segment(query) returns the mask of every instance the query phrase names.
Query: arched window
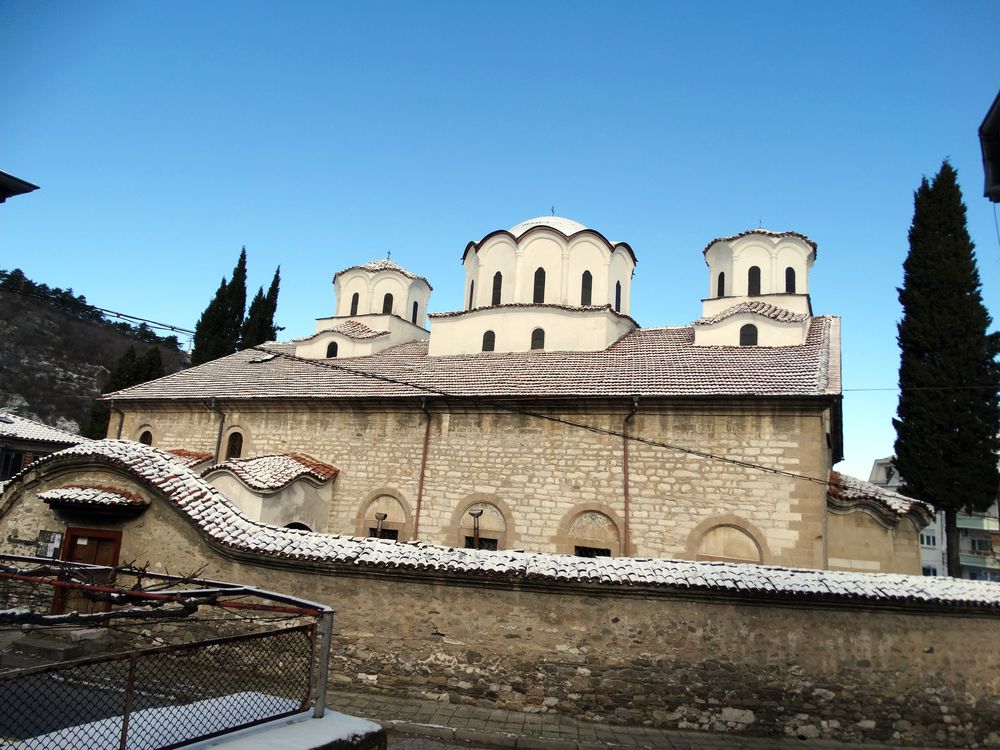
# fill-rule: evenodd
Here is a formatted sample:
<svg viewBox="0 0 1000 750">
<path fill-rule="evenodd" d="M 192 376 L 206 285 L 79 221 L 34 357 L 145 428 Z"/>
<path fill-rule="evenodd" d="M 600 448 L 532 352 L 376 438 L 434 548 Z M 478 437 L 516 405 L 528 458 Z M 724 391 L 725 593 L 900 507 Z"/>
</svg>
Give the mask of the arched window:
<svg viewBox="0 0 1000 750">
<path fill-rule="evenodd" d="M 740 328 L 740 346 L 756 346 L 758 343 L 758 330 L 756 326 L 752 324 L 746 324 Z"/>
<path fill-rule="evenodd" d="M 592 274 L 588 271 L 584 271 L 582 276 L 581 293 L 581 306 L 590 306 L 592 303 Z"/>
<path fill-rule="evenodd" d="M 241 456 L 243 445 L 243 437 L 241 433 L 235 430 L 228 438 L 225 459 L 238 458 Z"/>
<path fill-rule="evenodd" d="M 615 296 L 615 311 L 620 313 L 621 309 L 621 283 L 616 281 Z"/>
<path fill-rule="evenodd" d="M 327 348 L 326 357 L 329 358 L 333 358 L 337 357 L 338 353 L 338 343 L 334 341 L 329 343 Z"/>
<path fill-rule="evenodd" d="M 307 531 L 312 531 L 308 526 L 300 522 L 291 522 L 284 527 L 288 529 Z"/>
<path fill-rule="evenodd" d="M 482 352 L 491 352 L 495 350 L 495 334 L 493 330 L 488 330 L 483 334 L 482 345 Z"/>
<path fill-rule="evenodd" d="M 787 267 L 785 271 L 785 292 L 791 294 L 796 294 L 796 278 L 795 269 L 791 267 Z"/>
<path fill-rule="evenodd" d="M 470 280 L 469 294 L 468 305 L 467 309 L 472 309 L 473 307 L 474 298 L 475 280 Z"/>
<path fill-rule="evenodd" d="M 493 280 L 492 297 L 491 304 L 495 306 L 501 304 L 502 279 L 502 275 L 499 271 L 494 274 Z"/>
<path fill-rule="evenodd" d="M 748 296 L 759 296 L 761 292 L 761 271 L 759 267 L 755 266 L 751 266 L 748 271 Z"/>
<path fill-rule="evenodd" d="M 350 315 L 354 316 L 358 314 L 359 300 L 359 293 L 355 292 L 353 295 L 351 300 Z"/>
<path fill-rule="evenodd" d="M 544 330 L 540 328 L 537 328 L 532 331 L 531 338 L 531 342 L 530 346 L 531 350 L 544 350 L 544 343 L 545 335 Z"/>
<path fill-rule="evenodd" d="M 142 432 L 139 438 L 139 443 L 150 446 L 152 445 L 152 435 L 151 431 L 147 430 Z"/>
<path fill-rule="evenodd" d="M 536 270 L 534 277 L 533 303 L 544 303 L 545 291 L 545 276 L 546 276 L 544 268 L 540 267 Z"/>
<path fill-rule="evenodd" d="M 725 272 L 719 272 L 717 280 L 717 297 L 725 297 Z"/>
<path fill-rule="evenodd" d="M 393 310 L 393 295 L 390 293 L 386 293 L 383 300 L 382 314 L 392 314 Z"/>
<path fill-rule="evenodd" d="M 417 323 L 418 313 L 418 302 L 414 301 L 412 307 L 412 311 L 411 321 L 414 325 Z"/>
</svg>

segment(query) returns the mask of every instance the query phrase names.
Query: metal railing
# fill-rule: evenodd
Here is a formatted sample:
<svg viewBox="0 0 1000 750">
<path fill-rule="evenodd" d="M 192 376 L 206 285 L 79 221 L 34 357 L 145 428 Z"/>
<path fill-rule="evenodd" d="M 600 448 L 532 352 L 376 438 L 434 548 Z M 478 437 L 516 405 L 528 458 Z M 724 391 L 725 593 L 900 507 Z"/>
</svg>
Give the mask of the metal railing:
<svg viewBox="0 0 1000 750">
<path fill-rule="evenodd" d="M 32 622 L 45 635 L 45 623 L 100 624 L 129 622 L 130 613 L 142 624 L 143 608 L 158 611 L 181 602 L 189 613 L 193 602 L 236 613 L 232 621 L 217 616 L 200 621 L 188 615 L 168 621 L 180 643 L 97 655 L 65 662 L 0 671 L 0 747 L 33 750 L 53 748 L 119 748 L 123 750 L 166 750 L 301 712 L 313 705 L 316 718 L 324 714 L 333 611 L 323 605 L 248 587 L 115 568 L 114 582 L 95 585 L 79 582 L 94 576 L 93 565 L 76 575 L 77 566 L 35 558 L 0 556 L 0 623 Z M 89 596 L 101 604 L 101 612 L 52 614 L 33 611 L 23 603 L 59 600 L 45 589 Z M 243 625 L 250 619 L 257 631 L 195 640 L 185 629 L 219 627 L 221 623 Z M 309 618 L 308 623 L 289 626 L 267 617 Z M 147 581 L 147 589 L 123 587 L 123 579 Z M 265 614 L 264 619 L 247 618 L 247 612 Z"/>
</svg>

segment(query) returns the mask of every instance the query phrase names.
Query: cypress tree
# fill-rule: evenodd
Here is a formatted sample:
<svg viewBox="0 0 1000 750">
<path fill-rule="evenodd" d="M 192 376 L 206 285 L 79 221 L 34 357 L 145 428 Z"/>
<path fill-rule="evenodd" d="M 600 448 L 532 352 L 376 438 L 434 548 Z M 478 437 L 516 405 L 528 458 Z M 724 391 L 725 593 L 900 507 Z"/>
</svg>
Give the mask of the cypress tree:
<svg viewBox="0 0 1000 750">
<path fill-rule="evenodd" d="M 959 576 L 958 511 L 985 511 L 997 497 L 1000 482 L 997 461 L 1000 408 L 997 389 L 1000 372 L 996 359 L 1000 349 L 997 333 L 988 333 L 991 320 L 982 301 L 973 244 L 966 228 L 966 213 L 954 168 L 946 160 L 931 183 L 925 177 L 915 194 L 913 219 L 909 234 L 910 251 L 904 264 L 903 288 L 897 290 L 904 313 L 897 332 L 901 355 L 897 418 L 892 421 L 897 431 L 894 464 L 903 482 L 902 492 L 931 503 L 944 512 L 949 575 Z"/>
<path fill-rule="evenodd" d="M 237 349 L 243 323 L 246 298 L 246 251 L 243 247 L 230 281 L 223 278 L 218 289 L 196 324 L 191 357 L 191 365 L 198 365 L 234 353 Z"/>
<path fill-rule="evenodd" d="M 275 339 L 279 329 L 274 325 L 274 316 L 276 312 L 280 281 L 280 265 L 274 275 L 266 296 L 261 286 L 251 303 L 243 327 L 240 345 L 240 349 L 252 347 Z"/>
</svg>

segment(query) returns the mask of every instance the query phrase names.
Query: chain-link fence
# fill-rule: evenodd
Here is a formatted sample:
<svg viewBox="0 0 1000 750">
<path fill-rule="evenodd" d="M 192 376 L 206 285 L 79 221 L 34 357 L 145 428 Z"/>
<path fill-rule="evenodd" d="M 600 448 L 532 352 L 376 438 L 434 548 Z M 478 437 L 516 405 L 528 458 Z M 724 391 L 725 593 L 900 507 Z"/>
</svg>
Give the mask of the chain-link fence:
<svg viewBox="0 0 1000 750">
<path fill-rule="evenodd" d="M 154 750 L 178 747 L 192 741 L 297 713 L 311 704 L 315 623 L 271 631 L 85 659 L 0 674 L 0 746 L 28 750 L 75 748 L 128 748 L 134 750 Z"/>
</svg>

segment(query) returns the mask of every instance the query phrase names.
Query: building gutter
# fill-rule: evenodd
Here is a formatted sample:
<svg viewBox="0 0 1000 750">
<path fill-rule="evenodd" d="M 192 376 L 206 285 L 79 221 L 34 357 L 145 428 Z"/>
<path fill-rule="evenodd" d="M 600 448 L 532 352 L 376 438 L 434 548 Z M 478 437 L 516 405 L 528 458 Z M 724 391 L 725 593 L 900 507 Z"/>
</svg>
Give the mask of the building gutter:
<svg viewBox="0 0 1000 750">
<path fill-rule="evenodd" d="M 426 398 L 421 398 L 421 409 L 426 416 L 425 429 L 423 441 L 422 451 L 415 507 L 413 531 L 413 540 L 419 539 L 419 526 L 424 486 L 426 465 L 429 446 L 430 431 L 432 420 L 432 416 L 427 407 L 427 402 Z"/>
<path fill-rule="evenodd" d="M 109 405 L 110 410 L 114 412 L 118 415 L 118 424 L 116 429 L 115 438 L 116 439 L 120 440 L 122 435 L 124 418 L 124 412 L 116 406 L 114 399 L 111 399 Z"/>
<path fill-rule="evenodd" d="M 225 412 L 219 407 L 217 399 L 213 397 L 209 400 L 208 404 L 209 408 L 219 415 L 219 422 L 216 445 L 213 462 L 215 465 L 220 462 L 222 440 L 225 424 Z"/>
<path fill-rule="evenodd" d="M 638 410 L 639 401 L 638 396 L 633 396 L 631 403 L 631 412 L 624 418 L 622 431 L 623 439 L 623 497 L 624 501 L 623 516 L 623 543 L 622 556 L 631 556 L 630 527 L 629 456 L 629 424 Z"/>
</svg>

